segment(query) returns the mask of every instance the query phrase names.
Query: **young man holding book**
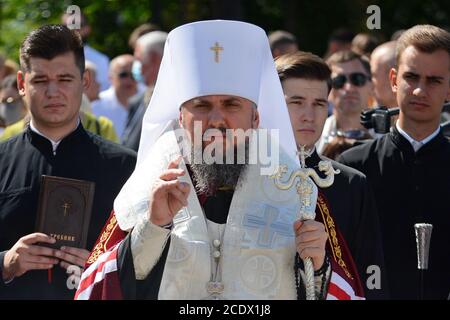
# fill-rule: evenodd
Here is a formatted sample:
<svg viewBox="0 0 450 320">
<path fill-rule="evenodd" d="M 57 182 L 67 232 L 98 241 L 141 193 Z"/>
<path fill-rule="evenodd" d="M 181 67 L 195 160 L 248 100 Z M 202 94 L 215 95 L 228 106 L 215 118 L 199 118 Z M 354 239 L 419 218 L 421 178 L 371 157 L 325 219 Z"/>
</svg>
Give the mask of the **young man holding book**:
<svg viewBox="0 0 450 320">
<path fill-rule="evenodd" d="M 79 118 L 79 112 L 83 89 L 89 82 L 89 75 L 84 72 L 84 56 L 82 43 L 78 34 L 62 25 L 48 25 L 31 32 L 24 41 L 20 49 L 21 71 L 18 72 L 18 85 L 20 93 L 31 112 L 31 122 L 23 133 L 0 144 L 0 298 L 25 299 L 69 299 L 73 297 L 74 291 L 68 289 L 66 269 L 71 265 L 83 267 L 89 253 L 86 249 L 68 246 L 51 249 L 44 245 L 56 242 L 51 236 L 35 232 L 36 216 L 39 200 L 41 175 L 47 175 L 80 180 L 92 181 L 96 184 L 86 248 L 90 249 L 97 237 L 112 208 L 112 202 L 134 168 L 136 157 L 134 152 L 112 143 L 84 130 Z M 73 206 L 83 206 L 79 202 Z"/>
</svg>

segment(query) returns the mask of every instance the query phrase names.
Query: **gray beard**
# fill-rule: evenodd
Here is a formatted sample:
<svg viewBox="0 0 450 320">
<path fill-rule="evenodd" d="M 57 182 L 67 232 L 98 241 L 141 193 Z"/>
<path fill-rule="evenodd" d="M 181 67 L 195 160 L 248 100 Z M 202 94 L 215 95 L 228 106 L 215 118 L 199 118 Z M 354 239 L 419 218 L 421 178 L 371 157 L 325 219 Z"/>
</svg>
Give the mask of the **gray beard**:
<svg viewBox="0 0 450 320">
<path fill-rule="evenodd" d="M 239 181 L 239 177 L 244 173 L 248 165 L 249 151 L 249 146 L 247 142 L 245 145 L 245 164 L 215 164 L 217 163 L 209 164 L 202 163 L 200 164 L 195 164 L 193 160 L 190 167 L 194 176 L 195 187 L 198 193 L 213 194 L 219 187 L 226 186 L 236 189 L 243 181 Z M 194 159 L 195 149 L 192 145 L 191 152 L 192 159 Z"/>
</svg>

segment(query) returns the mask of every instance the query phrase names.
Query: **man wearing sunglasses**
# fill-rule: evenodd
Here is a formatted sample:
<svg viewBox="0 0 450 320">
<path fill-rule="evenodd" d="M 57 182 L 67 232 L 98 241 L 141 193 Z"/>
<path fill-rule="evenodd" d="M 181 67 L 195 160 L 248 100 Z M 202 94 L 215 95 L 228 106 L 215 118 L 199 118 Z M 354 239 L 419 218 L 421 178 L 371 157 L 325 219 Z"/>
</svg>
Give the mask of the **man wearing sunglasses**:
<svg viewBox="0 0 450 320">
<path fill-rule="evenodd" d="M 367 59 L 352 51 L 340 51 L 333 54 L 327 61 L 327 63 L 332 71 L 331 78 L 332 89 L 329 95 L 329 102 L 334 106 L 332 115 L 326 121 L 322 135 L 317 147 L 319 152 L 323 151 L 325 145 L 329 143 L 338 131 L 360 130 L 364 129 L 360 123 L 360 115 L 363 110 L 367 108 L 369 99 L 372 94 L 373 88 L 371 80 L 370 65 Z"/>
<path fill-rule="evenodd" d="M 450 221 L 449 217 L 450 209 L 450 143 L 444 136 L 440 127 L 441 112 L 446 99 L 450 99 L 450 33 L 440 28 L 429 25 L 418 25 L 408 30 L 398 39 L 396 51 L 396 67 L 390 70 L 390 83 L 400 109 L 399 118 L 390 133 L 371 142 L 344 152 L 338 160 L 361 171 L 366 175 L 374 190 L 380 216 L 386 265 L 391 295 L 393 299 L 448 299 L 450 288 Z M 428 269 L 423 272 L 424 277 L 422 282 L 417 265 L 416 243 L 414 223 L 428 223 L 433 225 L 428 258 Z"/>
<path fill-rule="evenodd" d="M 126 54 L 118 56 L 111 61 L 109 73 L 109 78 L 111 82 L 111 87 L 107 90 L 100 93 L 100 99 L 93 102 L 93 110 L 96 116 L 104 116 L 112 120 L 118 136 L 121 137 L 124 131 L 128 114 L 128 99 L 138 92 L 137 82 L 133 77 L 131 71 L 134 59 L 133 55 Z"/>
</svg>

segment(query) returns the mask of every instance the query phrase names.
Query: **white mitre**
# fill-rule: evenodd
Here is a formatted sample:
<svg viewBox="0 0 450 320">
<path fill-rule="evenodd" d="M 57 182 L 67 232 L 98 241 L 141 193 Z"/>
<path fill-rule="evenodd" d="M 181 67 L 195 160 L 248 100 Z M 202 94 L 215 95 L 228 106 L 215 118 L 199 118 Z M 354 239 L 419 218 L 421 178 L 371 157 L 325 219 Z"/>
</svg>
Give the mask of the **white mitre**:
<svg viewBox="0 0 450 320">
<path fill-rule="evenodd" d="M 288 156 L 298 163 L 296 153 L 297 149 L 283 92 L 275 67 L 266 34 L 263 29 L 251 24 L 237 21 L 215 20 L 191 23 L 178 27 L 170 32 L 166 41 L 161 65 L 151 101 L 144 116 L 137 162 L 135 170 L 115 200 L 114 209 L 120 227 L 124 230 L 130 230 L 142 216 L 148 212 L 148 198 L 153 182 L 161 172 L 155 172 L 154 168 L 158 168 L 158 151 L 155 144 L 164 132 L 173 130 L 174 122 L 178 119 L 181 105 L 185 102 L 196 97 L 210 95 L 232 95 L 246 98 L 256 104 L 260 117 L 260 128 L 279 129 L 280 146 Z"/>
</svg>

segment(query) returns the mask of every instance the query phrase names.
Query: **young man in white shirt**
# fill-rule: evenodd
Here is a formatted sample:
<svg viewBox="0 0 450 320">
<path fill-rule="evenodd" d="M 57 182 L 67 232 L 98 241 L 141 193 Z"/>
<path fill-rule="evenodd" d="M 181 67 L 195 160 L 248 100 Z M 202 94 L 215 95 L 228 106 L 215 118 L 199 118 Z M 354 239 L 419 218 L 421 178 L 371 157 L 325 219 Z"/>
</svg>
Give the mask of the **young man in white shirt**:
<svg viewBox="0 0 450 320">
<path fill-rule="evenodd" d="M 440 118 L 444 103 L 450 96 L 450 33 L 432 25 L 418 25 L 408 30 L 399 38 L 396 53 L 397 67 L 390 70 L 390 83 L 400 109 L 399 119 L 390 133 L 381 138 L 343 153 L 338 160 L 365 173 L 374 190 L 380 217 L 383 236 L 385 259 L 388 274 L 391 297 L 395 299 L 415 299 L 422 295 L 426 299 L 447 299 L 450 291 L 450 258 L 450 248 L 448 244 L 450 240 L 450 220 L 448 216 L 450 209 L 450 143 L 443 135 L 440 128 Z M 414 223 L 429 223 L 433 225 L 429 255 L 429 266 L 425 273 L 423 288 L 420 284 L 417 266 L 416 241 L 414 237 Z"/>
</svg>

